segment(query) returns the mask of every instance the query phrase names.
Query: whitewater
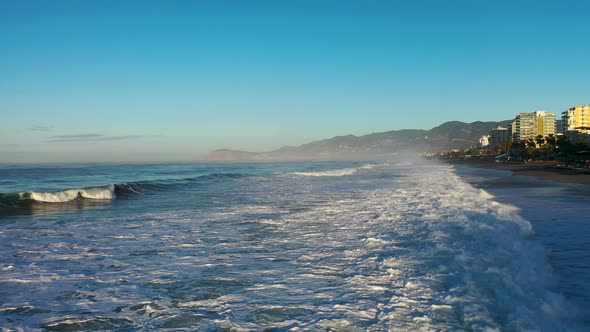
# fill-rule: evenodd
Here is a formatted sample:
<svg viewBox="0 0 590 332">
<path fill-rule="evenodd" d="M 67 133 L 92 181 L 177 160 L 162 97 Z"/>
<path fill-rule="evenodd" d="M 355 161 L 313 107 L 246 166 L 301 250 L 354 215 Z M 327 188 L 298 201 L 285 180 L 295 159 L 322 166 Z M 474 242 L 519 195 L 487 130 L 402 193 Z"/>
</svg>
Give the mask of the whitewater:
<svg viewBox="0 0 590 332">
<path fill-rule="evenodd" d="M 502 188 L 487 180 L 504 178 L 506 174 L 490 174 L 422 161 L 400 163 L 373 161 L 253 164 L 104 165 L 0 166 L 0 326 L 3 331 L 173 330 L 177 331 L 258 330 L 299 331 L 582 331 L 590 328 L 583 305 L 590 294 L 569 295 L 568 283 L 585 282 L 552 259 L 548 245 L 561 246 L 559 236 L 540 234 L 527 207 L 543 198 L 521 204 Z M 548 195 L 576 196 L 583 188 L 547 184 Z M 560 216 L 579 216 L 575 206 L 560 211 Z M 580 264 L 588 266 L 588 256 L 579 255 Z"/>
</svg>

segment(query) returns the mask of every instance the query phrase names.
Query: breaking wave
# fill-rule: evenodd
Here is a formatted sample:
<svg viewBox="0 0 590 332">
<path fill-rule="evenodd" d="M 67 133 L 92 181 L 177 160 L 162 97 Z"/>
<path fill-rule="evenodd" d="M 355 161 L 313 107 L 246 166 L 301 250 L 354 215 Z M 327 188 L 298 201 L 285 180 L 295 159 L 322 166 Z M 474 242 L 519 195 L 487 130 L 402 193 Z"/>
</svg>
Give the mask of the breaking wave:
<svg viewBox="0 0 590 332">
<path fill-rule="evenodd" d="M 371 170 L 376 166 L 373 164 L 367 164 L 357 168 L 346 168 L 333 170 L 321 171 L 296 172 L 289 173 L 292 175 L 302 176 L 315 177 L 333 177 L 348 176 L 353 175 L 360 170 Z"/>
<path fill-rule="evenodd" d="M 59 203 L 68 202 L 77 199 L 85 199 L 108 200 L 114 199 L 116 197 L 115 192 L 115 185 L 111 184 L 103 186 L 77 189 L 78 188 L 54 192 L 36 192 L 32 191 L 28 192 L 18 192 L 19 200 L 31 200 L 44 203 Z"/>
<path fill-rule="evenodd" d="M 55 191 L 25 191 L 14 193 L 0 194 L 0 208 L 6 208 L 17 207 L 33 203 L 65 203 L 80 200 L 98 200 L 106 201 L 116 199 L 117 197 L 138 194 L 144 194 L 149 192 L 165 190 L 170 188 L 187 185 L 194 185 L 195 182 L 215 182 L 234 179 L 239 179 L 245 175 L 237 173 L 213 173 L 195 177 L 191 177 L 176 179 L 166 179 L 136 182 L 134 183 L 109 184 L 82 188 L 71 188 Z"/>
<path fill-rule="evenodd" d="M 557 281 L 546 259 L 546 250 L 537 240 L 530 222 L 523 217 L 517 207 L 499 202 L 493 195 L 464 181 L 448 166 L 427 165 L 401 166 L 345 164 L 334 165 L 331 170 L 326 164 L 306 164 L 299 168 L 305 174 L 356 174 L 349 178 L 300 178 L 281 165 L 262 176 L 252 176 L 243 181 L 241 172 L 172 178 L 67 190 L 48 194 L 76 193 L 73 203 L 40 203 L 12 194 L 13 199 L 45 211 L 92 206 L 110 208 L 109 200 L 82 197 L 102 195 L 101 190 L 110 189 L 119 200 L 110 212 L 56 218 L 33 218 L 28 222 L 4 222 L 0 234 L 0 246 L 6 259 L 0 263 L 3 302 L 0 306 L 0 325 L 7 329 L 84 330 L 262 330 L 403 331 L 576 331 L 577 310 L 555 289 Z M 131 207 L 122 200 L 146 194 Z"/>
</svg>

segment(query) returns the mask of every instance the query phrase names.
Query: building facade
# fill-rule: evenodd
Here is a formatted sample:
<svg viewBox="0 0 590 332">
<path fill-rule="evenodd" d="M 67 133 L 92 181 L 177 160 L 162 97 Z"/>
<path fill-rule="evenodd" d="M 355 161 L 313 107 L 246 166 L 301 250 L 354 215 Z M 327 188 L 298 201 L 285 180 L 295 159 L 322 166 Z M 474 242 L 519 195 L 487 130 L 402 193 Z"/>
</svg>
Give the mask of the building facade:
<svg viewBox="0 0 590 332">
<path fill-rule="evenodd" d="M 561 119 L 557 119 L 556 122 L 556 134 L 564 134 L 566 131 L 565 126 L 565 122 Z"/>
<path fill-rule="evenodd" d="M 556 116 L 554 113 L 541 111 L 536 111 L 538 112 L 534 112 L 537 120 L 537 135 L 545 136 L 552 135 L 556 135 Z"/>
<path fill-rule="evenodd" d="M 495 150 L 499 145 L 503 143 L 512 141 L 512 136 L 510 131 L 509 128 L 499 126 L 489 131 L 489 147 L 491 150 Z"/>
<path fill-rule="evenodd" d="M 514 139 L 518 140 L 522 140 L 532 138 L 536 136 L 535 131 L 535 117 L 533 113 L 519 113 L 516 117 L 514 123 L 513 121 L 512 127 Z"/>
<path fill-rule="evenodd" d="M 519 113 L 512 124 L 513 138 L 519 140 L 533 139 L 539 135 L 543 136 L 554 135 L 556 132 L 556 119 L 554 113 L 542 111 L 536 111 L 531 113 Z"/>
<path fill-rule="evenodd" d="M 586 105 L 582 106 L 576 106 L 562 112 L 562 119 L 565 132 L 572 131 L 576 131 L 588 134 L 590 134 L 590 105 Z"/>
</svg>

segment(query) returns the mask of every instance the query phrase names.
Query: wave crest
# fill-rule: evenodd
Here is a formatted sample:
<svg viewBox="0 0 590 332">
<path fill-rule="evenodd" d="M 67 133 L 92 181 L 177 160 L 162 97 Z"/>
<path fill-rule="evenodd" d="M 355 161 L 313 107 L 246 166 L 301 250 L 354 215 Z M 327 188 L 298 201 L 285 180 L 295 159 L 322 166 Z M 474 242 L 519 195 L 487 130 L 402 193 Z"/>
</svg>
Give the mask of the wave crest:
<svg viewBox="0 0 590 332">
<path fill-rule="evenodd" d="M 333 170 L 321 171 L 294 172 L 288 174 L 300 176 L 317 177 L 333 177 L 348 176 L 353 175 L 360 170 L 373 170 L 376 165 L 374 164 L 366 164 L 362 166 L 357 168 L 346 168 Z"/>
<path fill-rule="evenodd" d="M 354 174 L 359 170 L 356 168 L 348 168 L 344 169 L 340 169 L 327 171 L 309 172 L 295 172 L 289 174 L 300 176 L 319 177 L 330 177 L 349 176 Z"/>
<path fill-rule="evenodd" d="M 115 184 L 108 184 L 110 185 L 95 187 L 83 188 L 77 189 L 77 188 L 54 192 L 18 192 L 19 200 L 30 200 L 45 203 L 59 203 L 68 202 L 77 199 L 111 200 L 115 198 Z"/>
</svg>

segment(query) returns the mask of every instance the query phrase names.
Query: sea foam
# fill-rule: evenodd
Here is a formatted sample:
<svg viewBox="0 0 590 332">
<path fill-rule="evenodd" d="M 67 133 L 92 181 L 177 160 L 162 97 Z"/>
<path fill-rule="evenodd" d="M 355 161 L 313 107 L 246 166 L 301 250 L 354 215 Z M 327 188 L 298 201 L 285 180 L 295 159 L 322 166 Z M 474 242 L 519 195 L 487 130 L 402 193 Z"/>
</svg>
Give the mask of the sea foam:
<svg viewBox="0 0 590 332">
<path fill-rule="evenodd" d="M 105 200 L 110 200 L 115 198 L 115 187 L 112 183 L 105 186 L 76 189 L 70 189 L 54 192 L 36 192 L 32 191 L 28 192 L 19 192 L 19 200 L 32 200 L 37 202 L 50 203 L 59 203 L 68 202 L 80 198 L 84 199 Z"/>
<path fill-rule="evenodd" d="M 362 166 L 357 168 L 345 168 L 332 170 L 320 171 L 293 172 L 288 174 L 300 176 L 319 177 L 335 177 L 348 176 L 356 174 L 359 170 L 372 170 L 377 166 L 374 164 L 366 164 Z"/>
<path fill-rule="evenodd" d="M 543 248 L 532 234 L 532 228 L 516 207 L 499 203 L 495 197 L 464 182 L 450 167 L 376 165 L 374 173 L 357 169 L 350 178 L 330 178 L 324 175 L 300 177 L 282 173 L 227 181 L 163 187 L 148 194 L 110 206 L 109 213 L 89 210 L 81 219 L 77 213 L 53 218 L 32 218 L 27 222 L 3 222 L 0 229 L 2 299 L 0 325 L 8 329 L 149 330 L 173 329 L 196 330 L 269 330 L 472 331 L 571 331 L 567 317 L 573 311 L 562 296 L 553 292 L 554 279 Z M 71 189 L 78 199 L 84 195 L 99 197 L 104 194 L 87 189 Z M 335 164 L 331 172 L 349 170 L 349 164 Z M 306 164 L 298 170 L 309 171 Z"/>
<path fill-rule="evenodd" d="M 344 168 L 346 169 L 341 169 L 325 171 L 320 171 L 312 172 L 314 171 L 306 172 L 293 172 L 289 174 L 300 176 L 321 177 L 332 177 L 349 176 L 354 174 L 359 170 L 356 168 Z"/>
</svg>

